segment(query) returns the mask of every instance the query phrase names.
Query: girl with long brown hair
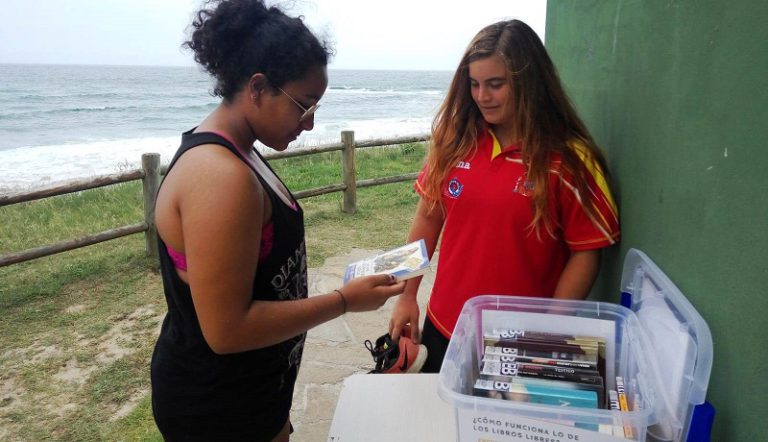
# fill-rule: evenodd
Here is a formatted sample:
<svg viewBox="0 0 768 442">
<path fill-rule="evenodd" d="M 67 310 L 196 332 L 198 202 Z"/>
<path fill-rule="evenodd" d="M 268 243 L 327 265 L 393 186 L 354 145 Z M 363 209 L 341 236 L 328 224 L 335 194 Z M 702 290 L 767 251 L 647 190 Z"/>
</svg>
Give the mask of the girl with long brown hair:
<svg viewBox="0 0 768 442">
<path fill-rule="evenodd" d="M 469 44 L 456 71 L 444 101 L 434 121 L 432 141 L 423 170 L 414 186 L 421 197 L 409 235 L 409 240 L 425 239 L 431 255 L 442 235 L 436 278 L 427 308 L 422 337 L 418 327 L 410 327 L 411 339 L 424 344 L 429 352 L 423 372 L 437 372 L 463 303 L 476 295 L 489 294 L 585 299 L 599 270 L 600 249 L 614 244 L 619 238 L 618 213 L 609 189 L 606 161 L 566 95 L 553 64 L 536 32 L 519 20 L 497 22 L 481 30 Z M 390 321 L 390 335 L 397 340 L 406 324 L 419 325 L 420 311 L 415 298 L 421 278 L 409 280 L 403 295 L 399 297 Z"/>
</svg>

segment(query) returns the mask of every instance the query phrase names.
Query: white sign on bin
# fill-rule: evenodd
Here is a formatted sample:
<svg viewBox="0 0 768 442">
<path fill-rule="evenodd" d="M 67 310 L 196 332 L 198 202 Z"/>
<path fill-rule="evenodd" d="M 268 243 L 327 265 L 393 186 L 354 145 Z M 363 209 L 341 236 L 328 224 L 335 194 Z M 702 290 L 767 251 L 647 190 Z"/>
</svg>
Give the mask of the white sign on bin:
<svg viewBox="0 0 768 442">
<path fill-rule="evenodd" d="M 459 427 L 459 440 L 463 442 L 510 442 L 514 441 L 535 442 L 566 442 L 570 441 L 591 442 L 614 442 L 627 439 L 578 428 L 506 414 L 459 409 L 457 417 L 462 423 Z"/>
</svg>

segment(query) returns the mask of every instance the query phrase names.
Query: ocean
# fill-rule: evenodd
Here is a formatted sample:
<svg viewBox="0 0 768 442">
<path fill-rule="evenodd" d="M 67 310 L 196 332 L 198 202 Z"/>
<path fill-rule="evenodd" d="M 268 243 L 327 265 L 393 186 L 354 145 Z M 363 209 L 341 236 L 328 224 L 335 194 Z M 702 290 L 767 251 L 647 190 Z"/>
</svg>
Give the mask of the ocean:
<svg viewBox="0 0 768 442">
<path fill-rule="evenodd" d="M 161 153 L 161 162 L 168 163 L 178 146 L 180 133 L 197 125 L 218 104 L 219 99 L 210 95 L 213 83 L 209 76 L 195 67 L 150 67 L 50 65 L 0 65 L 0 192 L 15 192 L 96 175 L 109 174 L 140 167 L 141 155 L 148 152 Z M 448 71 L 383 71 L 330 69 L 329 86 L 316 114 L 314 130 L 302 134 L 289 148 L 298 148 L 339 141 L 341 130 L 354 130 L 357 140 L 427 134 L 453 74 Z"/>
</svg>

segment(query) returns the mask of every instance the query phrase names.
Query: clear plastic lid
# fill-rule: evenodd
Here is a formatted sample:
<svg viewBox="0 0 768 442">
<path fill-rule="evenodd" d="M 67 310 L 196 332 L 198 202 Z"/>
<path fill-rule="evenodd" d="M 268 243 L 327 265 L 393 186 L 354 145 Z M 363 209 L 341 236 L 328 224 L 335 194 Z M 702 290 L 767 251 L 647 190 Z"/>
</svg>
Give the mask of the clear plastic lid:
<svg viewBox="0 0 768 442">
<path fill-rule="evenodd" d="M 713 357 L 713 347 L 711 333 L 705 321 L 670 279 L 642 251 L 630 249 L 625 259 L 622 277 L 622 297 L 630 297 L 629 307 L 636 313 L 655 358 L 649 358 L 657 383 L 656 387 L 657 393 L 656 409 L 659 422 L 648 429 L 649 440 L 670 441 L 686 441 L 694 407 L 705 401 Z"/>
</svg>

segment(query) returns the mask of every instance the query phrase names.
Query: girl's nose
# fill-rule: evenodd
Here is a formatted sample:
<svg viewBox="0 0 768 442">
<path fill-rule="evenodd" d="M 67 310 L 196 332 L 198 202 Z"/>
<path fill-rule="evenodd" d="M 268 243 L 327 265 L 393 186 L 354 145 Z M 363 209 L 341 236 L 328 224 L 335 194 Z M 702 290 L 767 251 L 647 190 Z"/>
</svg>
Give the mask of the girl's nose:
<svg viewBox="0 0 768 442">
<path fill-rule="evenodd" d="M 314 114 L 312 114 L 303 121 L 300 124 L 303 130 L 307 131 L 311 131 L 314 127 Z"/>
<path fill-rule="evenodd" d="M 490 94 L 488 88 L 483 85 L 481 85 L 477 88 L 479 88 L 478 93 L 478 97 L 479 101 L 486 101 L 490 98 Z"/>
</svg>

